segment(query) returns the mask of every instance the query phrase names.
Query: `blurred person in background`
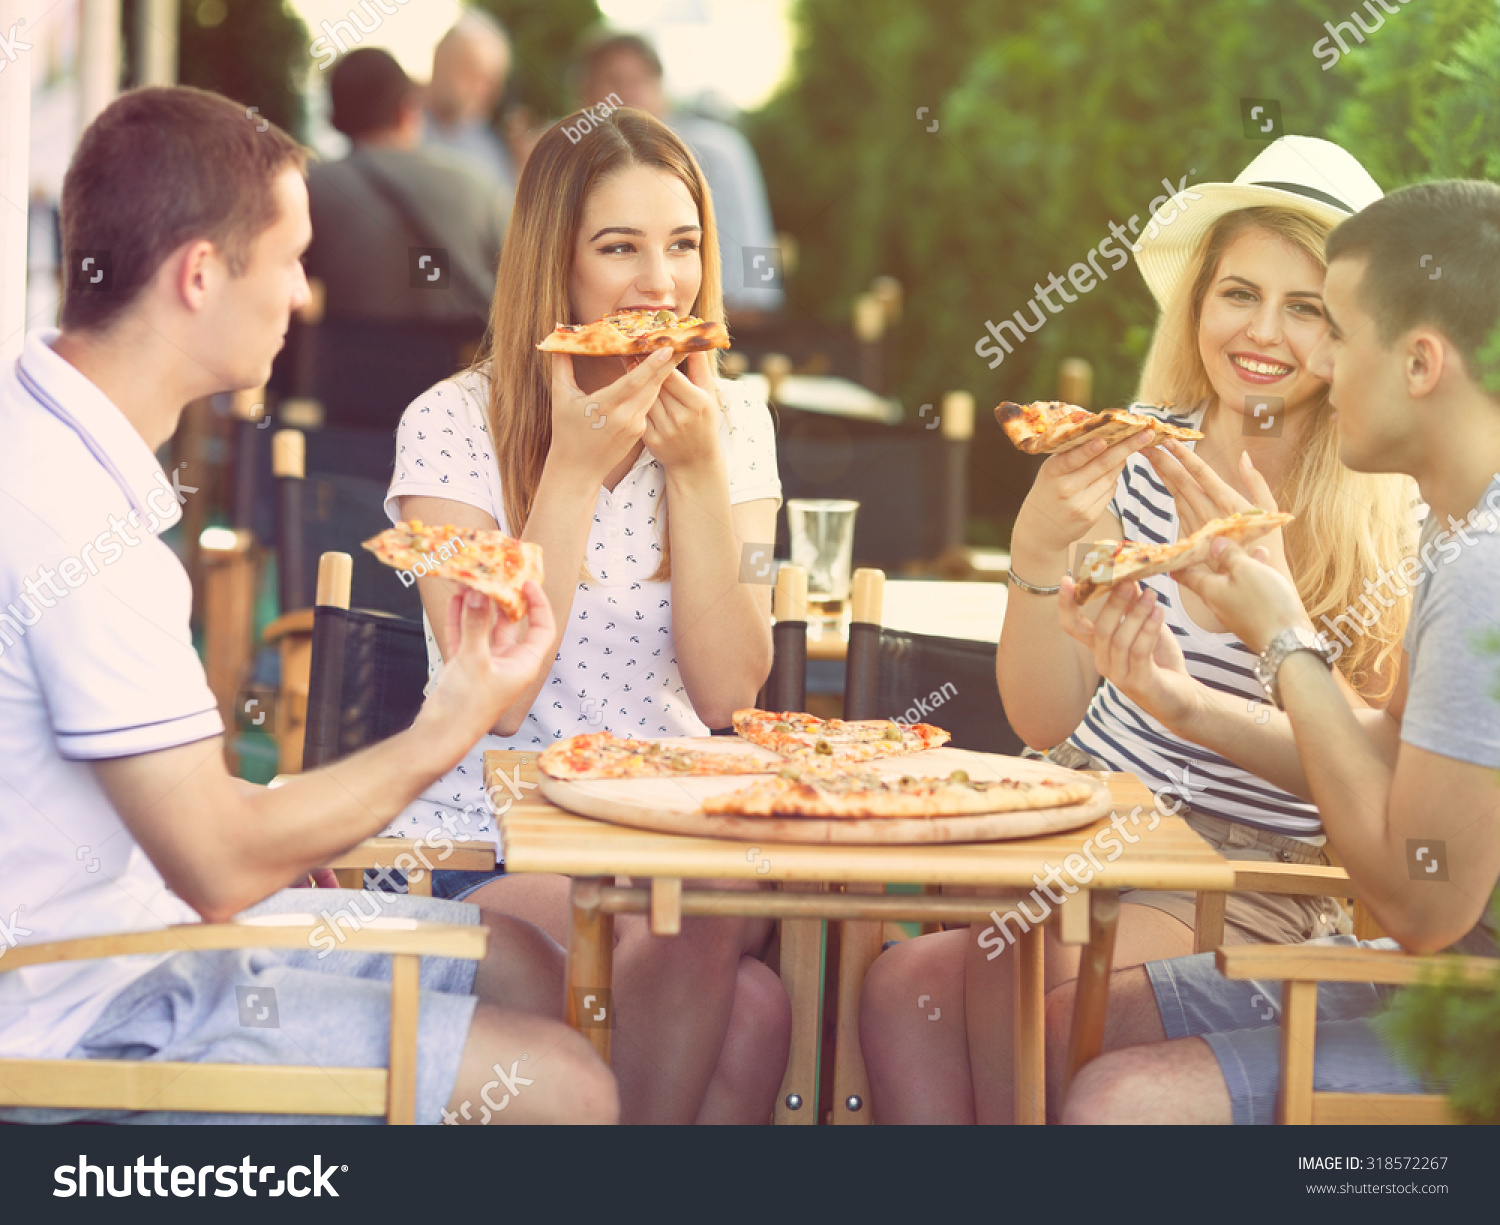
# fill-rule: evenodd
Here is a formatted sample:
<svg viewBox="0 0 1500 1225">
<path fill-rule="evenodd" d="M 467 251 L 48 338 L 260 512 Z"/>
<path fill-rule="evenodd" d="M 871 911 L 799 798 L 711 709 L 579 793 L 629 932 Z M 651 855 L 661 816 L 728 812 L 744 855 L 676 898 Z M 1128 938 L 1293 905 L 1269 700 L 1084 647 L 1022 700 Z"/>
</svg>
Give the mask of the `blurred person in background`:
<svg viewBox="0 0 1500 1225">
<path fill-rule="evenodd" d="M 513 59 L 510 41 L 503 27 L 487 14 L 468 8 L 434 49 L 431 82 L 427 91 L 423 142 L 430 147 L 450 149 L 469 156 L 507 197 L 513 197 L 519 171 L 516 159 L 506 140 L 496 132 L 493 123 L 498 102 L 503 95 Z"/>
<path fill-rule="evenodd" d="M 344 56 L 331 71 L 332 124 L 352 141 L 352 151 L 342 160 L 312 166 L 308 183 L 314 236 L 305 261 L 308 275 L 321 281 L 326 291 L 326 311 L 318 340 L 315 396 L 324 404 L 328 424 L 393 428 L 403 406 L 418 392 L 458 368 L 483 334 L 510 203 L 466 156 L 421 146 L 423 123 L 420 92 L 388 51 L 363 47 Z"/>
<path fill-rule="evenodd" d="M 718 219 L 726 311 L 731 325 L 741 329 L 761 325 L 782 307 L 783 293 L 775 255 L 754 265 L 756 253 L 773 251 L 777 243 L 763 178 L 753 147 L 737 129 L 719 120 L 674 108 L 668 101 L 663 86 L 663 65 L 650 43 L 636 34 L 605 34 L 586 42 L 578 55 L 579 91 L 585 106 L 620 105 L 642 109 L 663 121 L 683 139 L 698 160 L 710 189 Z"/>
</svg>

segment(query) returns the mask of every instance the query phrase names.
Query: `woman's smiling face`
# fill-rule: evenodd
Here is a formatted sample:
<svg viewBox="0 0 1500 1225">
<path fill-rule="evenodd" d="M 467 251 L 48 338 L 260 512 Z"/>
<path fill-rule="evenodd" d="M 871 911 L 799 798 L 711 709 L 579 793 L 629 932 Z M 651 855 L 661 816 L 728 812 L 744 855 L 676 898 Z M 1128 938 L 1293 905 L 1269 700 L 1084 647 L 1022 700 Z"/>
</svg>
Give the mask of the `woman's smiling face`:
<svg viewBox="0 0 1500 1225">
<path fill-rule="evenodd" d="M 1321 395 L 1328 384 L 1312 372 L 1312 355 L 1328 330 L 1322 299 L 1324 271 L 1306 251 L 1271 231 L 1257 227 L 1242 232 L 1223 253 L 1202 304 L 1198 332 L 1199 352 L 1211 385 L 1225 408 L 1244 414 L 1265 397 L 1280 397 L 1288 414 Z"/>
<path fill-rule="evenodd" d="M 576 242 L 569 292 L 574 323 L 589 323 L 620 309 L 672 310 L 679 318 L 691 313 L 702 285 L 702 224 L 688 187 L 670 171 L 632 164 L 598 181 L 588 197 Z"/>
</svg>

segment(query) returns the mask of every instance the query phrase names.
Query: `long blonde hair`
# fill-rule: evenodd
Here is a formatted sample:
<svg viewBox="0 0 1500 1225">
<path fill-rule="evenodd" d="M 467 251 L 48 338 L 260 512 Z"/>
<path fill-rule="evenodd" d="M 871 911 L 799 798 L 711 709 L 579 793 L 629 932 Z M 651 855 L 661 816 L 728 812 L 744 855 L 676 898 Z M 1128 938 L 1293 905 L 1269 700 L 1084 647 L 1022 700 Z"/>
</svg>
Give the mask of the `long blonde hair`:
<svg viewBox="0 0 1500 1225">
<path fill-rule="evenodd" d="M 1286 554 L 1301 600 L 1319 629 L 1355 606 L 1363 606 L 1374 618 L 1339 655 L 1337 664 L 1352 687 L 1370 701 L 1384 702 L 1392 695 L 1399 666 L 1399 650 L 1410 608 L 1410 597 L 1394 598 L 1390 608 L 1369 597 L 1364 581 L 1378 574 L 1393 572 L 1414 547 L 1416 486 L 1407 476 L 1357 473 L 1342 464 L 1326 386 L 1309 410 L 1308 423 L 1279 487 L 1273 490 L 1280 509 L 1298 516 L 1286 529 Z M 1212 402 L 1216 396 L 1201 357 L 1198 334 L 1203 305 L 1225 250 L 1247 229 L 1264 229 L 1305 252 L 1326 272 L 1324 245 L 1330 227 L 1298 211 L 1274 207 L 1255 207 L 1226 214 L 1209 230 L 1176 296 L 1164 308 L 1143 369 L 1138 394 L 1140 402 L 1186 406 Z"/>
<path fill-rule="evenodd" d="M 598 119 L 578 113 L 553 125 L 537 143 L 522 173 L 501 256 L 486 343 L 475 365 L 489 378 L 487 417 L 501 478 L 507 530 L 519 536 L 528 521 L 552 438 L 550 358 L 535 348 L 560 323 L 588 323 L 572 317 L 569 290 L 578 235 L 588 195 L 603 178 L 628 166 L 641 165 L 673 173 L 688 188 L 701 222 L 702 285 L 689 313 L 712 320 L 724 319 L 722 275 L 713 204 L 700 168 L 682 141 L 658 119 L 639 109 L 619 108 Z M 670 575 L 670 548 L 661 514 L 663 559 L 652 578 L 660 581 Z M 594 124 L 593 130 L 578 136 L 580 121 Z M 717 373 L 717 352 L 708 354 Z"/>
</svg>

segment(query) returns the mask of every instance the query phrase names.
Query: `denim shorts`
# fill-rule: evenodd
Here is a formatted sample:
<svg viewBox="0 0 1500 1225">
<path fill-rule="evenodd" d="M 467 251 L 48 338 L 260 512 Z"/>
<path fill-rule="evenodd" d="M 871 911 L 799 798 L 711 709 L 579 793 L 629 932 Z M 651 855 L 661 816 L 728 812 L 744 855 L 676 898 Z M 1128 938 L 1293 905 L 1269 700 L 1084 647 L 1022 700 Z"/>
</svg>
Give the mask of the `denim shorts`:
<svg viewBox="0 0 1500 1225">
<path fill-rule="evenodd" d="M 1200 1037 L 1211 1047 L 1229 1091 L 1235 1124 L 1274 1124 L 1279 1086 L 1281 983 L 1226 979 L 1217 969 L 1211 952 L 1145 964 L 1168 1039 Z M 1440 1092 L 1403 1067 L 1372 1023 L 1398 989 L 1375 983 L 1318 983 L 1314 1089 L 1319 1092 L 1406 1094 Z M 1351 936 L 1332 936 L 1310 944 L 1398 950 L 1395 940 L 1357 941 Z"/>
<path fill-rule="evenodd" d="M 74 1059 L 118 1059 L 272 1065 L 386 1067 L 389 1054 L 390 958 L 384 955 L 331 951 L 320 943 L 318 949 L 191 952 L 171 956 L 117 994 L 66 1057 Z M 475 1006 L 472 990 L 477 962 L 426 956 L 421 959 L 416 1122 L 437 1124 L 452 1094 Z M 477 907 L 438 899 L 351 891 L 288 889 L 247 910 L 245 914 L 321 914 L 336 934 L 348 928 L 350 911 L 368 917 L 371 906 L 384 916 L 466 925 L 479 923 Z M 192 1124 L 381 1123 L 383 1117 L 267 1115 L 185 1112 L 148 1112 L 0 1107 L 0 1120 L 27 1123 L 103 1122 Z M 341 1092 L 330 1080 L 329 1098 Z"/>
</svg>

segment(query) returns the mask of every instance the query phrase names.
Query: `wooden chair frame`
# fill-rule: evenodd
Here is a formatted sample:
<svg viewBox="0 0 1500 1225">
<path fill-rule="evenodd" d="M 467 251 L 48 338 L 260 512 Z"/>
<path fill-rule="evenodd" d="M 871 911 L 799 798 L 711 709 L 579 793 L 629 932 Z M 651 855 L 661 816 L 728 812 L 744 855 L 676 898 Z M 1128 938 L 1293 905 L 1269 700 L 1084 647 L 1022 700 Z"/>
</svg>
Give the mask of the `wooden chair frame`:
<svg viewBox="0 0 1500 1225">
<path fill-rule="evenodd" d="M 420 957 L 441 956 L 477 961 L 483 958 L 489 933 L 485 927 L 414 923 L 399 926 L 377 919 L 343 936 L 341 950 L 388 954 L 392 960 L 389 1063 L 387 1068 L 247 1065 L 137 1060 L 39 1059 L 0 1058 L 0 1105 L 54 1108 L 274 1114 L 383 1116 L 390 1125 L 415 1122 Z M 198 952 L 255 948 L 307 949 L 317 920 L 298 916 L 269 916 L 224 924 L 189 924 L 142 932 L 98 936 L 12 948 L 0 962 L 0 974 L 31 966 L 136 954 Z"/>
<path fill-rule="evenodd" d="M 314 610 L 307 609 L 284 615 L 266 629 L 268 642 L 279 625 L 288 627 L 281 641 L 283 656 L 283 699 L 290 703 L 285 717 L 278 705 L 278 729 L 294 720 L 296 767 L 301 769 L 310 685 Z M 365 869 L 394 868 L 397 856 L 412 853 L 413 843 L 408 838 L 369 838 L 340 855 L 325 866 L 333 869 L 342 887 L 361 890 Z M 339 551 L 321 554 L 319 561 L 316 604 L 349 610 L 353 558 Z M 481 841 L 453 845 L 442 862 L 442 870 L 492 871 L 497 863 L 496 844 Z M 407 871 L 407 893 L 416 896 L 431 896 L 431 874 L 424 869 Z M 289 692 L 286 668 L 289 654 L 300 671 Z"/>
<path fill-rule="evenodd" d="M 1490 958 L 1447 955 L 1417 956 L 1395 951 L 1332 946 L 1295 946 L 1238 946 L 1217 951 L 1217 967 L 1228 978 L 1278 981 L 1283 982 L 1278 1122 L 1285 1124 L 1442 1124 L 1458 1122 L 1441 1094 L 1364 1094 L 1315 1092 L 1313 1084 L 1318 982 L 1369 982 L 1406 987 L 1455 968 L 1469 983 L 1493 983 L 1497 963 Z"/>
</svg>

